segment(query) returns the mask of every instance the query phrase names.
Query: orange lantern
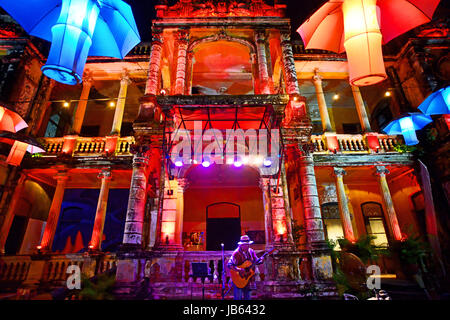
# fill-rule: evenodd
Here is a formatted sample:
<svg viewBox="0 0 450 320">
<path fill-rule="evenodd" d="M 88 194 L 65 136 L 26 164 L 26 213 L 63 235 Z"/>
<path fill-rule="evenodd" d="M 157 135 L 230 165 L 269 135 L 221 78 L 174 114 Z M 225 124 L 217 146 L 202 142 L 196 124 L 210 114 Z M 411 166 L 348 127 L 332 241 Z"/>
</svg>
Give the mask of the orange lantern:
<svg viewBox="0 0 450 320">
<path fill-rule="evenodd" d="M 419 25 L 429 22 L 440 0 L 331 0 L 326 3 L 296 30 L 301 35 L 306 49 L 316 49 L 327 50 L 339 53 L 346 51 L 347 55 L 350 83 L 355 86 L 368 86 L 382 81 L 387 77 L 385 70 L 382 52 L 382 45 L 403 33 Z"/>
<path fill-rule="evenodd" d="M 11 144 L 13 145 L 6 161 L 9 164 L 15 166 L 19 166 L 26 152 L 33 153 L 31 154 L 45 152 L 44 147 L 38 142 L 34 139 L 18 133 L 2 132 L 0 134 L 0 142 Z"/>
<path fill-rule="evenodd" d="M 5 131 L 14 132 L 14 133 L 28 127 L 28 126 L 21 116 L 11 107 L 2 102 L 0 102 L 0 130 Z"/>
</svg>

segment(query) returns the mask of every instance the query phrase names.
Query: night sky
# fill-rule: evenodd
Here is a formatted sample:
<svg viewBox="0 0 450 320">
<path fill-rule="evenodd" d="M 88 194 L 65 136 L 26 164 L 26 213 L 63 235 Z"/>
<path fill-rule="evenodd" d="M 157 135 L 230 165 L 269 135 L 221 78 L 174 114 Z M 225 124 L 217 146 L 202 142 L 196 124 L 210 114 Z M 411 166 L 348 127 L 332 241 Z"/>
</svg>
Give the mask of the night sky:
<svg viewBox="0 0 450 320">
<path fill-rule="evenodd" d="M 128 0 L 127 2 L 132 5 L 134 15 L 143 41 L 149 41 L 151 37 L 150 27 L 151 25 L 151 20 L 154 19 L 155 15 L 154 5 L 159 1 L 156 0 Z M 327 1 L 325 0 L 286 0 L 288 17 L 291 18 L 293 32 L 301 25 L 301 23 L 305 20 L 324 3 Z M 300 35 L 293 33 L 294 39 L 300 40 Z M 177 2 L 176 0 L 171 0 L 167 2 L 172 5 Z M 269 1 L 265 0 L 267 4 L 273 4 L 273 0 Z"/>
</svg>

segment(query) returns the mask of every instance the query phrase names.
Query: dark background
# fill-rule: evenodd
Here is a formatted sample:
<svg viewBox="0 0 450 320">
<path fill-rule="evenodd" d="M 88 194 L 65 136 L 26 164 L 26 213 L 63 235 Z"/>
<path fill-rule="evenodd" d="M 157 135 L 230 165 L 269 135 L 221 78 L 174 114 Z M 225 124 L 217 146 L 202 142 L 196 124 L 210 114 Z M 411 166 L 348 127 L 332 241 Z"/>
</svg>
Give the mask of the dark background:
<svg viewBox="0 0 450 320">
<path fill-rule="evenodd" d="M 291 19 L 292 36 L 292 40 L 301 40 L 300 36 L 295 32 L 298 27 L 322 5 L 328 1 L 326 0 L 285 0 L 278 2 L 287 4 L 287 17 Z M 125 0 L 132 6 L 137 25 L 141 35 L 142 41 L 151 41 L 151 20 L 155 18 L 155 13 L 154 6 L 160 1 L 156 0 Z M 448 18 L 450 14 L 449 6 L 450 0 L 441 0 L 439 5 L 434 14 L 434 18 Z M 166 2 L 170 5 L 175 4 L 178 0 L 170 0 Z M 273 5 L 274 0 L 265 0 L 265 3 Z"/>
</svg>

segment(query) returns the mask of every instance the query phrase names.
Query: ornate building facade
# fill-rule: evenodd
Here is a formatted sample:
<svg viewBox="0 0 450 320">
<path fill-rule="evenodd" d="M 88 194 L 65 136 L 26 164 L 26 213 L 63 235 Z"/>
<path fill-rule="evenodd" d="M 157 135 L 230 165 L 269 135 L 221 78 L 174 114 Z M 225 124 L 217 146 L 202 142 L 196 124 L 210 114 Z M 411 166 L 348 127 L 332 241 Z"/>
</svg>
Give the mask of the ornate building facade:
<svg viewBox="0 0 450 320">
<path fill-rule="evenodd" d="M 366 235 L 376 236 L 376 244 L 382 246 L 414 234 L 436 238 L 433 249 L 447 262 L 449 181 L 448 150 L 449 125 L 443 117 L 435 120 L 432 155 L 417 160 L 417 155 L 403 147 L 402 137 L 382 134 L 380 129 L 396 116 L 413 110 L 431 92 L 448 83 L 448 29 L 446 21 L 435 21 L 389 47 L 384 59 L 390 78 L 376 86 L 358 88 L 349 85 L 346 56 L 315 50 L 304 50 L 301 44 L 291 41 L 291 24 L 286 17 L 286 5 L 276 2 L 271 6 L 261 0 L 243 1 L 203 1 L 181 0 L 172 6 L 163 3 L 155 6 L 157 17 L 152 23 L 152 42 L 138 45 L 125 59 L 89 58 L 81 86 L 69 86 L 56 83 L 41 75 L 44 54 L 5 15 L 0 33 L 1 75 L 1 93 L 29 123 L 27 133 L 40 138 L 47 152 L 25 158 L 20 167 L 12 167 L 2 161 L 0 182 L 3 186 L 0 205 L 0 291 L 14 295 L 24 289 L 33 296 L 65 286 L 68 265 L 77 264 L 88 278 L 109 271 L 115 275 L 117 297 L 132 298 L 142 279 L 149 278 L 152 299 L 191 298 L 206 288 L 207 299 L 219 298 L 222 281 L 222 242 L 227 260 L 241 234 L 248 234 L 255 242 L 255 250 L 278 249 L 257 268 L 255 298 L 300 298 L 299 289 L 307 283 L 314 283 L 322 289 L 324 295 L 335 296 L 332 259 L 327 241 L 342 238 L 354 241 Z M 209 141 L 203 139 L 193 152 L 191 160 L 176 164 L 170 156 L 175 143 L 173 137 L 180 130 L 201 136 L 214 129 L 222 133 L 230 130 L 278 132 L 281 149 L 272 163 L 280 163 L 274 171 L 259 158 L 245 157 L 228 162 L 207 164 L 195 151 L 203 152 Z M 206 263 L 211 275 L 203 285 L 194 275 L 192 265 L 196 262 Z M 398 266 L 393 259 L 384 258 L 377 262 L 384 274 L 395 274 Z M 426 188 L 425 164 L 430 170 L 433 200 L 431 204 Z M 244 141 L 244 149 L 250 154 L 250 146 Z"/>
</svg>

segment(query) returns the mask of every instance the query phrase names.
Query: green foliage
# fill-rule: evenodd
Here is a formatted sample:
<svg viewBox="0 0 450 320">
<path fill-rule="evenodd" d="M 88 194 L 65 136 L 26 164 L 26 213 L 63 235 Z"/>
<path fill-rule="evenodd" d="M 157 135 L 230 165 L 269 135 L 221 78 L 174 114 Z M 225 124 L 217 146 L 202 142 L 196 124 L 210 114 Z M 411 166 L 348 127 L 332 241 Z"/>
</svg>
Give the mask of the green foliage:
<svg viewBox="0 0 450 320">
<path fill-rule="evenodd" d="M 79 293 L 80 299 L 85 300 L 114 300 L 114 296 L 112 292 L 115 282 L 115 275 L 110 276 L 106 274 L 100 274 L 97 279 L 93 280 L 83 276 L 82 281 L 82 289 Z"/>
<path fill-rule="evenodd" d="M 430 251 L 427 243 L 420 239 L 420 236 L 413 235 L 403 240 L 394 241 L 389 249 L 390 253 L 397 254 L 399 259 L 403 263 L 414 265 L 418 265 L 422 263 L 423 259 L 427 256 Z"/>
<path fill-rule="evenodd" d="M 408 152 L 412 152 L 417 150 L 417 147 L 415 146 L 410 146 L 403 144 L 398 144 L 393 147 L 393 148 L 396 152 L 403 153 Z"/>
<path fill-rule="evenodd" d="M 373 240 L 377 238 L 374 236 L 364 235 L 358 239 L 355 243 L 353 243 L 346 239 L 340 239 L 338 240 L 340 247 L 348 252 L 352 253 L 359 257 L 364 264 L 366 264 L 369 262 L 377 260 L 382 252 L 383 248 L 377 246 L 373 244 Z"/>
</svg>

